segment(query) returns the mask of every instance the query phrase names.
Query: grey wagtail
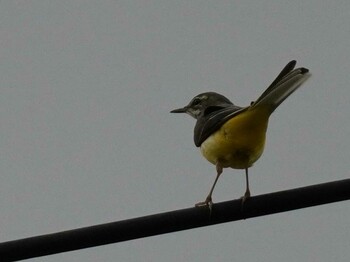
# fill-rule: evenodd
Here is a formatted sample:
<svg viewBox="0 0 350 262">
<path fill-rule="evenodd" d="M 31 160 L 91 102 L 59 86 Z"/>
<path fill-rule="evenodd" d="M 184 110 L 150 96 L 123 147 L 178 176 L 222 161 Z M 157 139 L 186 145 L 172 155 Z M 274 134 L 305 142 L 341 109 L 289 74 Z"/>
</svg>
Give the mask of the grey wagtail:
<svg viewBox="0 0 350 262">
<path fill-rule="evenodd" d="M 284 68 L 273 82 L 262 94 L 258 99 L 246 107 L 237 106 L 224 96 L 214 92 L 208 92 L 200 94 L 194 97 L 187 106 L 177 109 L 171 111 L 171 113 L 186 113 L 193 117 L 197 120 L 194 130 L 194 142 L 197 147 L 200 147 L 201 152 L 206 159 L 216 166 L 217 175 L 207 197 L 204 202 L 197 203 L 196 206 L 212 206 L 212 194 L 215 186 L 224 168 L 230 167 L 234 169 L 245 169 L 246 185 L 246 190 L 242 200 L 242 204 L 250 195 L 248 172 L 248 168 L 252 166 L 259 158 L 263 153 L 269 117 L 276 108 L 308 78 L 309 74 L 309 70 L 305 68 L 300 68 L 294 69 L 297 61 L 290 61 Z"/>
</svg>

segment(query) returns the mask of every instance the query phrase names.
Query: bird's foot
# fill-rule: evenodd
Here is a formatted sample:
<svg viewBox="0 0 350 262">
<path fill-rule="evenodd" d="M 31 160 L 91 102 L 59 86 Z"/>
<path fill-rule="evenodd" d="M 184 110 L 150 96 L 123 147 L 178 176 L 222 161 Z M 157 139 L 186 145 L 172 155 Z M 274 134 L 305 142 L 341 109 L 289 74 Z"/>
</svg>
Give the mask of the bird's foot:
<svg viewBox="0 0 350 262">
<path fill-rule="evenodd" d="M 212 210 L 212 206 L 213 204 L 211 196 L 208 196 L 205 201 L 201 202 L 195 204 L 195 207 L 200 207 L 204 206 L 208 207 L 210 211 Z"/>
<path fill-rule="evenodd" d="M 249 190 L 247 190 L 244 195 L 244 196 L 241 197 L 242 203 L 241 204 L 243 208 L 244 203 L 249 199 L 251 195 Z"/>
</svg>

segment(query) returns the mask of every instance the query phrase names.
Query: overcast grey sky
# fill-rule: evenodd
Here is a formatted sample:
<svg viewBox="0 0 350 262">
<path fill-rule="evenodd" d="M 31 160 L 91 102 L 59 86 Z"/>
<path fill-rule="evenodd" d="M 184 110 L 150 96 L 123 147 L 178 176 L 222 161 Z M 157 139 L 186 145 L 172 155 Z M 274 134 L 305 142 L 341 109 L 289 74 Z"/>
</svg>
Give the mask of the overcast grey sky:
<svg viewBox="0 0 350 262">
<path fill-rule="evenodd" d="M 223 94 L 240 106 L 247 105 L 261 94 L 288 61 L 296 59 L 299 65 L 310 69 L 312 76 L 302 87 L 279 107 L 271 118 L 265 153 L 250 171 L 251 190 L 254 195 L 342 179 L 349 178 L 350 129 L 349 116 L 350 94 L 350 1 L 344 1 L 203 1 L 173 1 L 155 0 L 95 1 L 85 0 L 65 1 L 16 1 L 2 0 L 0 4 L 0 167 L 0 242 L 190 207 L 204 199 L 215 177 L 215 168 L 201 156 L 192 139 L 194 120 L 187 116 L 169 114 L 170 110 L 187 104 L 194 95 L 207 91 L 215 91 Z M 350 202 L 341 202 L 333 204 L 253 219 L 39 258 L 32 261 L 175 261 L 350 261 Z M 238 198 L 244 193 L 244 171 L 226 169 L 213 195 L 214 202 Z"/>
</svg>

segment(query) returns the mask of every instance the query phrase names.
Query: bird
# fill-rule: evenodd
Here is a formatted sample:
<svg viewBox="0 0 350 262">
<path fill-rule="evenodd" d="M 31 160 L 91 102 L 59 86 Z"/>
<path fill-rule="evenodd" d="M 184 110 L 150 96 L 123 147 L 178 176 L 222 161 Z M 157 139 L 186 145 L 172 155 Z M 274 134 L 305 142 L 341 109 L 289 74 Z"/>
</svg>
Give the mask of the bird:
<svg viewBox="0 0 350 262">
<path fill-rule="evenodd" d="M 260 96 L 248 106 L 244 107 L 237 106 L 224 96 L 215 92 L 208 92 L 202 93 L 194 97 L 187 106 L 170 111 L 172 113 L 185 113 L 196 119 L 196 123 L 194 129 L 194 143 L 196 147 L 199 147 L 202 154 L 206 159 L 216 167 L 216 176 L 213 184 L 205 200 L 196 204 L 195 207 L 207 206 L 211 209 L 213 204 L 212 195 L 217 182 L 224 168 L 240 169 L 245 170 L 246 189 L 244 194 L 241 198 L 243 204 L 251 195 L 249 184 L 248 169 L 259 159 L 264 150 L 267 129 L 270 116 L 283 101 L 304 83 L 307 78 L 311 75 L 308 69 L 303 67 L 295 68 L 297 62 L 294 59 L 285 66 L 275 79 Z"/>
</svg>

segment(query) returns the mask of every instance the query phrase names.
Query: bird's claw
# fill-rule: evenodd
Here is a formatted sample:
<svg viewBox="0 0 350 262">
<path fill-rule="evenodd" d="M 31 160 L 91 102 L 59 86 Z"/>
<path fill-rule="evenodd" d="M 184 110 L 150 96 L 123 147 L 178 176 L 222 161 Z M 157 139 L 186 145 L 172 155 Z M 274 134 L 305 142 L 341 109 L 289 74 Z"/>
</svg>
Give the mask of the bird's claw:
<svg viewBox="0 0 350 262">
<path fill-rule="evenodd" d="M 205 201 L 201 202 L 195 204 L 195 207 L 200 207 L 204 206 L 208 207 L 211 212 L 212 208 L 212 204 L 213 206 L 212 198 L 209 196 L 208 196 Z"/>
</svg>

